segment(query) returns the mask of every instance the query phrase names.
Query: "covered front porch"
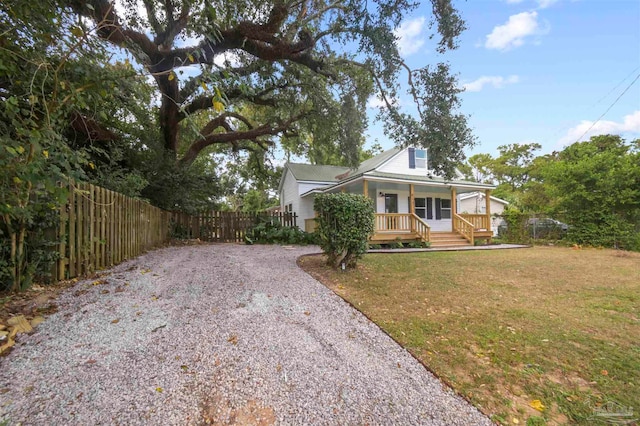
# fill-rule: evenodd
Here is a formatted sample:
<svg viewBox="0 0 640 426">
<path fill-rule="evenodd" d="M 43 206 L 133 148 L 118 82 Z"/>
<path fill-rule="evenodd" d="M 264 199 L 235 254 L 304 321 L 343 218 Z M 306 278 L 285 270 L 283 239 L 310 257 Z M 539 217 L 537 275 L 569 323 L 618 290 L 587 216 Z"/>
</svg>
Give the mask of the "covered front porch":
<svg viewBox="0 0 640 426">
<path fill-rule="evenodd" d="M 371 179 L 363 179 L 361 183 L 363 194 L 373 199 L 376 210 L 375 225 L 375 232 L 371 239 L 372 243 L 382 244 L 399 241 L 406 242 L 428 242 L 433 246 L 455 246 L 474 245 L 477 240 L 491 241 L 492 235 L 490 217 L 490 189 L 484 189 L 487 201 L 485 214 L 471 214 L 458 212 L 457 195 L 461 192 L 476 191 L 480 188 L 435 181 L 432 185 L 421 183 L 406 183 L 383 181 Z M 343 191 L 356 192 L 353 188 L 344 187 Z"/>
</svg>

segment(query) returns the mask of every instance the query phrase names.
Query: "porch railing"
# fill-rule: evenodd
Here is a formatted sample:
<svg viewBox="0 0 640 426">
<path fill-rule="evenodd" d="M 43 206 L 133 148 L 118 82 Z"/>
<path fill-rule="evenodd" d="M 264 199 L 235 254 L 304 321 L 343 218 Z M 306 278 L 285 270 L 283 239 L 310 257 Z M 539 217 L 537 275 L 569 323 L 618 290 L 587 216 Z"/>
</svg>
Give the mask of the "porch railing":
<svg viewBox="0 0 640 426">
<path fill-rule="evenodd" d="M 411 215 L 412 227 L 415 231 L 420 237 L 423 242 L 429 242 L 431 239 L 431 229 L 429 225 L 418 216 L 415 213 Z"/>
<path fill-rule="evenodd" d="M 454 225 L 454 229 L 470 242 L 471 245 L 474 245 L 474 232 L 475 228 L 473 224 L 461 216 L 462 215 L 455 214 L 453 218 Z"/>
<path fill-rule="evenodd" d="M 431 229 L 429 225 L 418 216 L 416 214 L 406 213 L 383 213 L 375 215 L 375 232 L 399 232 L 414 233 L 418 235 L 422 240 L 426 242 L 430 241 L 431 235 Z"/>
<path fill-rule="evenodd" d="M 485 214 L 470 214 L 462 213 L 458 215 L 468 222 L 471 223 L 476 230 L 490 230 L 490 223 L 489 216 Z"/>
<path fill-rule="evenodd" d="M 395 231 L 402 232 L 411 232 L 411 223 L 410 214 L 390 213 L 385 213 L 383 214 L 376 214 L 376 218 L 375 229 L 376 232 Z"/>
</svg>

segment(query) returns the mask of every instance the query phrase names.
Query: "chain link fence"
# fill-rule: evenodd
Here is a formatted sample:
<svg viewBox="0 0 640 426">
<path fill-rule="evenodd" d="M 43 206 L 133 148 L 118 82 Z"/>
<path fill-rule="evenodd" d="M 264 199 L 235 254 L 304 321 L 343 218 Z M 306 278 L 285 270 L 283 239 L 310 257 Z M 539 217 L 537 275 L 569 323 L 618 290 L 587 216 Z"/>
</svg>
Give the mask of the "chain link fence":
<svg viewBox="0 0 640 426">
<path fill-rule="evenodd" d="M 507 214 L 493 215 L 493 223 L 498 225 L 494 227 L 494 233 L 497 238 L 505 242 L 516 243 L 527 243 L 548 241 L 549 242 L 565 240 L 568 233 L 571 227 L 566 221 L 562 215 L 557 215 L 551 218 L 548 214 L 540 213 L 526 213 L 512 212 Z"/>
</svg>

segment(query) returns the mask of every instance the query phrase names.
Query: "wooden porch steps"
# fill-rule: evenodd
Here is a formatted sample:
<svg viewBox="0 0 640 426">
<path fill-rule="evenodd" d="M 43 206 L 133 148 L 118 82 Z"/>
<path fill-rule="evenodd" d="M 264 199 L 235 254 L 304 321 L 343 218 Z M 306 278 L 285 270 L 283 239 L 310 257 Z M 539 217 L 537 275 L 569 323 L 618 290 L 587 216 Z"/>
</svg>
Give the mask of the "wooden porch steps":
<svg viewBox="0 0 640 426">
<path fill-rule="evenodd" d="M 431 248 L 458 247 L 472 246 L 464 237 L 459 234 L 452 232 L 431 232 Z"/>
</svg>

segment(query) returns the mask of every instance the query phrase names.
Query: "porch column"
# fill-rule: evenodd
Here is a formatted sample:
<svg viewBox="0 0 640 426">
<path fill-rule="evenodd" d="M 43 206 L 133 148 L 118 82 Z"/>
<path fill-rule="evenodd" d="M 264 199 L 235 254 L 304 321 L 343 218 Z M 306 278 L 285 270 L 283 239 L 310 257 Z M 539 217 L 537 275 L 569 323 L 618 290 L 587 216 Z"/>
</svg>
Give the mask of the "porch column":
<svg viewBox="0 0 640 426">
<path fill-rule="evenodd" d="M 451 187 L 451 199 L 452 221 L 452 232 L 456 232 L 455 222 L 455 217 L 457 214 L 457 192 L 455 187 Z"/>
<path fill-rule="evenodd" d="M 491 190 L 487 189 L 485 192 L 485 198 L 486 208 L 485 212 L 487 217 L 489 218 L 491 213 L 490 210 L 490 202 Z"/>
<path fill-rule="evenodd" d="M 486 218 L 486 228 L 488 231 L 492 231 L 491 226 L 491 219 L 490 202 L 491 190 L 487 189 L 485 192 L 486 212 L 485 210 Z M 492 235 L 490 232 L 490 236 L 488 238 L 488 242 L 491 243 L 492 239 Z"/>
<path fill-rule="evenodd" d="M 413 218 L 413 214 L 415 214 L 415 196 L 414 185 L 410 184 L 409 211 L 411 215 L 410 219 L 409 219 L 411 231 L 412 233 L 416 231 L 415 227 L 415 223 Z"/>
<path fill-rule="evenodd" d="M 414 214 L 415 214 L 415 196 L 414 185 L 412 184 L 410 184 L 410 192 L 409 209 L 409 213 Z"/>
<path fill-rule="evenodd" d="M 367 180 L 363 180 L 363 195 L 368 198 L 368 182 Z"/>
</svg>

